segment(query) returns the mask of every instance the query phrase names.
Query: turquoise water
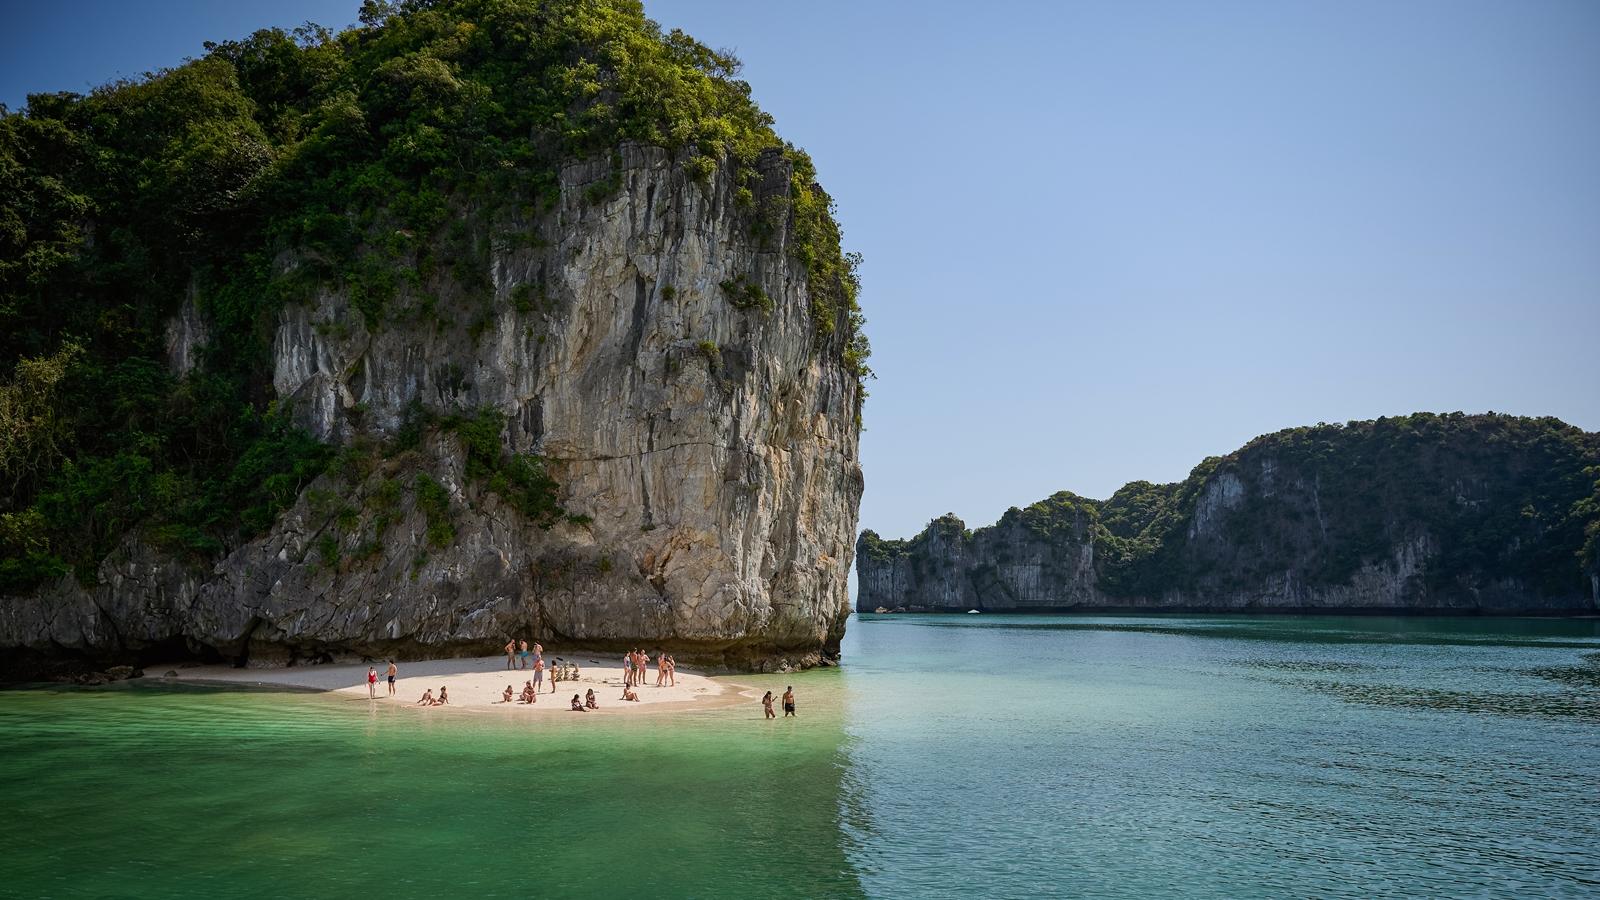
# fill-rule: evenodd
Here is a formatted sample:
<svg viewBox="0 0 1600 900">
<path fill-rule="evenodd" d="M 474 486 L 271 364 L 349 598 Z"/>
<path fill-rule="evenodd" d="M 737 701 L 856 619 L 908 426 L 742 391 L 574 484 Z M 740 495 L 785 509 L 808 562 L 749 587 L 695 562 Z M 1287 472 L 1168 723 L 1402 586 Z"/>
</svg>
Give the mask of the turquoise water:
<svg viewBox="0 0 1600 900">
<path fill-rule="evenodd" d="M 491 712 L 432 715 L 302 694 L 129 686 L 0 692 L 0 895 L 77 897 L 324 896 L 609 896 L 639 890 L 650 897 L 1259 896 L 1600 896 L 1600 621 L 1484 619 L 896 616 L 852 620 L 843 669 L 743 681 L 763 688 L 795 683 L 802 718 L 765 723 L 757 707 L 659 716 L 515 719 Z"/>
</svg>

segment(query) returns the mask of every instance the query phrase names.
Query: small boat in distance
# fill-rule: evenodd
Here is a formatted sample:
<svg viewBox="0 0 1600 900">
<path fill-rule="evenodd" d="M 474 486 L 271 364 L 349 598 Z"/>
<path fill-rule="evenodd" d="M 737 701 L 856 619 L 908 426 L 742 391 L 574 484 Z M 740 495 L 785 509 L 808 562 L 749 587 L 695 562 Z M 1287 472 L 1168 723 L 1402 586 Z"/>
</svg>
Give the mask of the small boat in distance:
<svg viewBox="0 0 1600 900">
<path fill-rule="evenodd" d="M 981 612 L 976 609 L 969 609 L 966 614 L 978 614 Z"/>
</svg>

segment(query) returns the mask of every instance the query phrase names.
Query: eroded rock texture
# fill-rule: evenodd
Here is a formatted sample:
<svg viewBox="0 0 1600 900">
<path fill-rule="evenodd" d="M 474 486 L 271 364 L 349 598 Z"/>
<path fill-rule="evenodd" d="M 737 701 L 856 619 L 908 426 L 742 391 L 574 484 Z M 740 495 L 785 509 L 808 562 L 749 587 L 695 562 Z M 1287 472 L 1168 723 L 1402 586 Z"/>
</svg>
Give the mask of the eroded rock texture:
<svg viewBox="0 0 1600 900">
<path fill-rule="evenodd" d="M 1186 482 L 1162 486 L 1135 481 L 1104 502 L 1061 493 L 1024 509 L 1011 508 L 994 526 L 970 530 L 955 515 L 942 516 L 911 540 L 891 541 L 865 531 L 858 545 L 859 609 L 989 610 L 1418 611 L 1474 613 L 1585 613 L 1600 609 L 1600 437 L 1550 419 L 1421 414 L 1393 419 L 1296 429 L 1258 439 L 1234 454 L 1205 461 Z"/>
<path fill-rule="evenodd" d="M 490 215 L 459 209 L 471 237 L 486 244 L 490 286 L 472 295 L 442 273 L 402 287 L 379 322 L 366 319 L 343 289 L 319 288 L 312 301 L 283 309 L 274 338 L 273 388 L 300 423 L 325 440 L 349 447 L 387 447 L 421 408 L 438 416 L 491 410 L 505 416 L 504 451 L 543 456 L 567 516 L 543 528 L 465 471 L 467 454 L 458 436 L 434 427 L 405 452 L 355 452 L 355 463 L 319 478 L 269 532 L 204 569 L 167 557 L 132 535 L 87 587 L 70 578 L 46 592 L 0 604 L 0 646 L 134 651 L 177 646 L 260 663 L 333 656 L 492 652 L 511 634 L 600 649 L 644 644 L 704 663 L 739 668 L 813 664 L 835 656 L 848 610 L 846 587 L 863 478 L 857 461 L 859 384 L 813 325 L 805 267 L 791 253 L 792 224 L 779 214 L 773 227 L 755 227 L 789 191 L 790 166 L 777 151 L 762 155 L 757 196 L 739 198 L 729 173 L 696 182 L 664 150 L 624 146 L 619 157 L 566 166 L 556 208 Z M 171 330 L 175 370 L 184 370 L 207 331 L 187 303 Z M 418 500 L 417 477 L 433 479 L 448 492 L 448 515 L 431 515 Z M 429 540 L 430 523 L 452 532 L 450 541 Z M 757 286 L 771 305 L 735 302 L 753 296 Z M 300 261 L 287 253 L 279 265 L 290 275 Z"/>
</svg>

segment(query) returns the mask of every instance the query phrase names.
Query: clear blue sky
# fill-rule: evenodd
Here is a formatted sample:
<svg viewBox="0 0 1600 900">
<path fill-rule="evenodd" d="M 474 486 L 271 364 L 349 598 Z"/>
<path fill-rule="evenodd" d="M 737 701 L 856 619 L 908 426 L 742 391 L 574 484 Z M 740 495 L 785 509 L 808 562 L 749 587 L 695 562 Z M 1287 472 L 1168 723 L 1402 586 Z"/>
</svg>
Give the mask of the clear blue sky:
<svg viewBox="0 0 1600 900">
<path fill-rule="evenodd" d="M 947 510 L 976 525 L 1062 488 L 1101 498 L 1129 479 L 1178 480 L 1199 460 L 1281 427 L 1427 410 L 1551 415 L 1600 431 L 1600 2 L 1543 0 L 1284 3 L 754 3 L 743 0 L 649 0 L 650 15 L 744 58 L 746 78 L 785 136 L 810 150 L 839 208 L 848 246 L 866 254 L 864 299 L 878 374 L 866 414 L 864 527 L 904 537 Z M 336 27 L 355 20 L 354 0 L 5 3 L 0 26 L 0 101 L 17 108 L 29 90 L 82 89 L 201 53 L 201 42 L 310 19 Z"/>
</svg>

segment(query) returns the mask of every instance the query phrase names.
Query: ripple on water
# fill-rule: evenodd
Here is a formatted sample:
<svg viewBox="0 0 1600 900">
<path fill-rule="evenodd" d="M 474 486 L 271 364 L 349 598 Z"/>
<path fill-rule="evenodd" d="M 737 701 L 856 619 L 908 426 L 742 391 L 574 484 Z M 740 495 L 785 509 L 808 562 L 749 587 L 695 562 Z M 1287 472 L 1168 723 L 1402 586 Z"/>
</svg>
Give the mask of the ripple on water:
<svg viewBox="0 0 1600 900">
<path fill-rule="evenodd" d="M 802 720 L 762 722 L 756 705 L 692 716 L 510 724 L 500 716 L 429 716 L 299 695 L 123 688 L 0 694 L 0 832 L 10 854 L 0 894 L 197 896 L 281 894 L 284 885 L 354 896 L 381 882 L 392 896 L 593 896 L 648 882 L 657 896 L 945 897 L 1063 895 L 1133 897 L 1593 896 L 1600 894 L 1599 703 L 1592 679 L 1595 637 L 1584 623 L 1241 619 L 1074 621 L 1071 628 L 1014 627 L 996 616 L 928 627 L 892 616 L 847 634 L 844 669 L 789 676 L 802 697 Z"/>
</svg>

